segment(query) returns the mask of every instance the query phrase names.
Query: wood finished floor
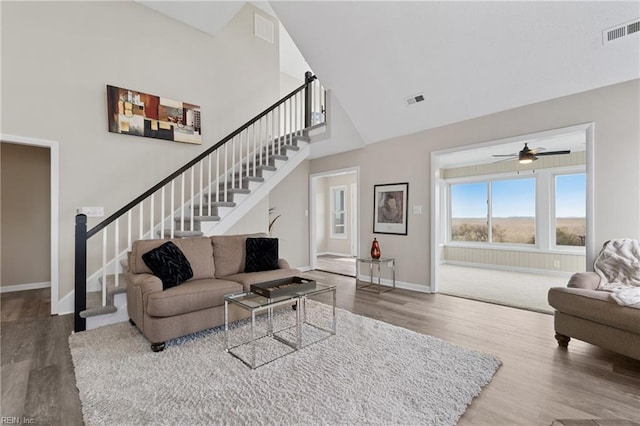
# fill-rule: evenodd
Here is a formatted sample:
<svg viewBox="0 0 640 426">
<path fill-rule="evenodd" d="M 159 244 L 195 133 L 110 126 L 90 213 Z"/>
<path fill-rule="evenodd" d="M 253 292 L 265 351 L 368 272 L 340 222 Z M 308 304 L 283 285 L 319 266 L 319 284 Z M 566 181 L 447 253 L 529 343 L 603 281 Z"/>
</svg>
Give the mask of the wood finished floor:
<svg viewBox="0 0 640 426">
<path fill-rule="evenodd" d="M 331 255 L 319 255 L 316 259 L 316 270 L 328 272 L 355 277 L 356 271 L 355 257 L 347 257 Z"/>
<path fill-rule="evenodd" d="M 567 351 L 558 348 L 553 337 L 553 318 L 549 315 L 443 295 L 422 294 L 400 289 L 379 295 L 354 288 L 354 278 L 313 271 L 305 274 L 308 278 L 338 285 L 338 307 L 439 338 L 468 348 L 495 354 L 504 362 L 490 383 L 472 403 L 460 420 L 459 425 L 551 425 L 554 419 L 614 419 L 640 421 L 640 362 L 622 356 L 573 339 Z M 73 327 L 73 316 L 49 316 L 49 294 L 47 290 L 34 290 L 26 292 L 2 294 L 0 298 L 2 388 L 0 412 L 2 416 L 18 416 L 36 420 L 34 424 L 82 425 L 82 417 L 68 345 L 68 337 Z"/>
</svg>

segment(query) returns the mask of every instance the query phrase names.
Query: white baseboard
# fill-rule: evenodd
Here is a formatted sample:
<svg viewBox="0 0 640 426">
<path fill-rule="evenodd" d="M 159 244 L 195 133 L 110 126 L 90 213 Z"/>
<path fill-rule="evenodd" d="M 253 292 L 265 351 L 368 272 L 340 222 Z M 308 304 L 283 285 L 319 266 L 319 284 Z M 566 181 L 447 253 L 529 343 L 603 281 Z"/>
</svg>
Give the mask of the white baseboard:
<svg viewBox="0 0 640 426">
<path fill-rule="evenodd" d="M 399 288 L 418 292 L 427 293 L 432 293 L 432 289 L 429 285 L 410 283 L 396 280 L 396 288 Z M 393 282 L 391 279 L 383 278 L 380 281 L 381 285 L 386 286 L 393 287 Z M 359 281 L 370 282 L 371 278 L 369 277 L 371 276 L 359 274 Z M 372 279 L 377 286 L 378 279 L 379 278 L 375 277 Z"/>
<path fill-rule="evenodd" d="M 301 272 L 307 272 L 311 270 L 310 266 L 303 266 L 299 267 L 294 267 L 297 269 L 301 270 Z"/>
<path fill-rule="evenodd" d="M 322 253 L 317 253 L 316 256 L 326 255 L 330 255 L 342 257 L 356 257 L 349 254 L 334 252 L 320 252 Z"/>
<path fill-rule="evenodd" d="M 35 283 L 28 283 L 15 285 L 1 286 L 0 289 L 0 293 L 5 293 L 30 290 L 38 289 L 47 288 L 51 287 L 51 282 L 37 282 Z"/>
</svg>

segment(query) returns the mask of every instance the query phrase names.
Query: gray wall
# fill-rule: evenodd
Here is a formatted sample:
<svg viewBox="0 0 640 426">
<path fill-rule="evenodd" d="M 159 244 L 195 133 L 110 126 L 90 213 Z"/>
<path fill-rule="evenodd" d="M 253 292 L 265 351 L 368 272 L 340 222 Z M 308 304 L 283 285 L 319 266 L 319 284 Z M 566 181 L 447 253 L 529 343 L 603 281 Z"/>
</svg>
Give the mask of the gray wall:
<svg viewBox="0 0 640 426">
<path fill-rule="evenodd" d="M 273 226 L 271 236 L 279 238 L 280 257 L 285 258 L 292 267 L 305 268 L 309 266 L 309 219 L 308 215 L 309 203 L 308 193 L 309 183 L 309 161 L 304 161 L 275 188 L 269 193 L 269 207 L 275 209 L 276 214 L 282 215 Z"/>
<path fill-rule="evenodd" d="M 278 99 L 280 83 L 278 37 L 273 45 L 253 35 L 254 12 L 259 10 L 247 4 L 219 35 L 212 37 L 182 24 L 137 3 L 128 2 L 2 2 L 2 133 L 58 141 L 60 150 L 60 190 L 59 199 L 60 299 L 73 289 L 74 218 L 77 206 L 103 206 L 108 216 Z M 203 144 L 199 146 L 110 133 L 107 129 L 106 84 L 123 87 L 200 105 L 202 112 Z M 100 220 L 89 218 L 89 227 Z"/>
<path fill-rule="evenodd" d="M 640 238 L 640 128 L 638 120 L 640 113 L 640 79 L 569 96 L 538 103 L 370 145 L 365 148 L 311 161 L 310 173 L 317 173 L 360 165 L 360 247 L 368 247 L 372 238 L 372 217 L 366 206 L 373 205 L 373 185 L 409 181 L 408 236 L 376 235 L 385 254 L 397 258 L 397 280 L 424 286 L 430 285 L 430 248 L 431 152 L 440 150 L 590 122 L 595 122 L 595 157 L 594 161 L 595 193 L 594 239 L 597 247 L 610 238 Z M 423 205 L 423 215 L 413 214 L 413 205 Z"/>
<path fill-rule="evenodd" d="M 1 199 L 0 250 L 1 268 L 0 285 L 5 286 L 25 284 L 41 284 L 50 282 L 51 230 L 50 167 L 50 149 L 2 142 L 0 146 L 0 169 L 1 173 L 0 188 Z"/>
</svg>

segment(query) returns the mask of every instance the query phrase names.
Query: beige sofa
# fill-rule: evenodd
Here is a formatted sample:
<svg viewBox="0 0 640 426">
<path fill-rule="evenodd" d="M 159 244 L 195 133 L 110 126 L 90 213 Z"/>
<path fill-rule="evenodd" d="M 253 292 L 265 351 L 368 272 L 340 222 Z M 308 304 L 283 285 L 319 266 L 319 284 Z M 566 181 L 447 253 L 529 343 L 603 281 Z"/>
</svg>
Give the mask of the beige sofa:
<svg viewBox="0 0 640 426">
<path fill-rule="evenodd" d="M 290 268 L 289 264 L 283 259 L 279 260 L 278 269 L 268 271 L 244 273 L 245 255 L 245 242 L 247 237 L 267 237 L 266 233 L 249 235 L 229 235 L 166 240 L 162 239 L 135 241 L 129 254 L 128 270 L 127 307 L 130 320 L 151 343 L 152 351 L 162 351 L 167 340 L 224 324 L 224 296 L 230 294 L 249 290 L 251 284 L 300 275 L 300 270 Z M 171 241 L 182 251 L 189 262 L 193 271 L 193 277 L 180 285 L 163 290 L 162 281 L 153 274 L 142 259 L 143 254 L 167 242 Z M 231 306 L 229 312 L 231 322 L 244 317 L 248 314 L 235 306 Z"/>
<path fill-rule="evenodd" d="M 548 293 L 548 302 L 555 309 L 554 318 L 556 338 L 560 347 L 567 347 L 571 337 L 599 346 L 636 359 L 640 360 L 640 309 L 632 307 L 621 306 L 611 299 L 609 292 L 596 290 L 600 282 L 600 276 L 593 271 L 573 274 L 566 287 L 551 288 Z"/>
</svg>

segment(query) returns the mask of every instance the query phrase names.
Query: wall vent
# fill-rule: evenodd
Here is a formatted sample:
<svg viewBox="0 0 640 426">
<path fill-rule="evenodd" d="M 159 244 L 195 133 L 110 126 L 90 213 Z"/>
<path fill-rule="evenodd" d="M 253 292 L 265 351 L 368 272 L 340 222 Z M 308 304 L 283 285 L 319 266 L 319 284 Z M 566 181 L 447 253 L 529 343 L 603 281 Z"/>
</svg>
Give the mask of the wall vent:
<svg viewBox="0 0 640 426">
<path fill-rule="evenodd" d="M 270 43 L 274 43 L 274 25 L 272 21 L 268 19 L 257 13 L 255 13 L 254 22 L 254 35 Z"/>
<path fill-rule="evenodd" d="M 614 27 L 606 29 L 602 32 L 603 41 L 603 45 L 632 34 L 640 32 L 640 18 L 636 19 Z"/>
<path fill-rule="evenodd" d="M 405 106 L 409 106 L 425 100 L 423 92 L 418 94 L 404 98 L 404 100 Z"/>
</svg>

